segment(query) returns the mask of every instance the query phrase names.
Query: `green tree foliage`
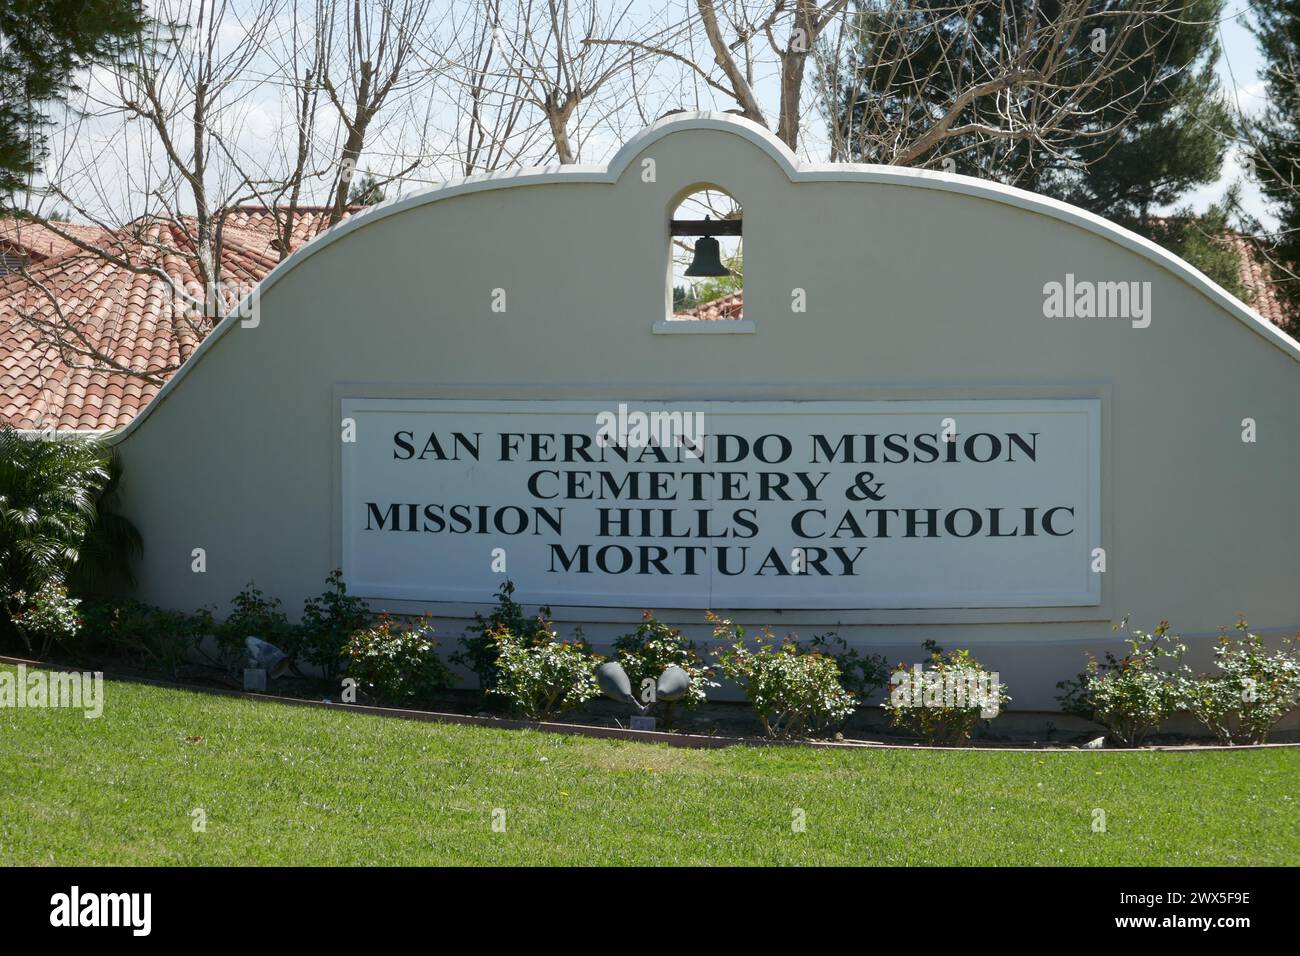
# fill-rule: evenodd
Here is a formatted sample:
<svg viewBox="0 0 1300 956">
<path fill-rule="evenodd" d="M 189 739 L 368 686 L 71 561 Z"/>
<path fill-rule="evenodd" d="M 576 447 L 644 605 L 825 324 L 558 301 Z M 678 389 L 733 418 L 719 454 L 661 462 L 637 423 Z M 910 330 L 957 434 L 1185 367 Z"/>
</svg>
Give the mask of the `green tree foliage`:
<svg viewBox="0 0 1300 956">
<path fill-rule="evenodd" d="M 359 205 L 366 206 L 375 205 L 384 201 L 385 197 L 384 191 L 378 179 L 367 171 L 353 183 L 350 189 L 348 199 L 349 205 Z"/>
<path fill-rule="evenodd" d="M 1125 13 L 1137 5 L 1132 0 L 1098 0 L 1073 32 L 1052 79 L 1065 86 L 1083 81 L 1105 51 L 1094 48 L 1098 41 L 1122 43 L 1115 60 L 1128 66 L 1082 93 L 1069 115 L 1040 118 L 1060 127 L 1051 137 L 1057 148 L 1047 150 L 1026 137 L 986 137 L 977 132 L 940 139 L 918 164 L 994 180 L 1059 198 L 1141 231 L 1152 208 L 1176 202 L 1190 187 L 1217 180 L 1231 122 L 1227 107 L 1220 101 L 1214 69 L 1218 54 L 1216 31 L 1222 0 L 1188 0 L 1173 17 L 1147 20 L 1140 29 L 1124 31 Z M 969 8 L 922 0 L 900 15 L 894 5 L 859 2 L 855 15 L 863 40 L 836 69 L 839 76 L 862 78 L 844 86 L 843 100 L 832 108 L 832 120 L 855 161 L 878 162 L 888 158 L 865 154 L 855 129 L 868 110 L 897 125 L 900 139 L 914 139 L 950 106 L 957 90 L 999 68 L 1000 58 L 1012 55 L 1003 38 L 1026 32 L 1027 18 L 1061 16 L 1060 2 L 1007 5 L 988 1 Z M 996 96 L 975 98 L 953 128 L 1001 127 Z M 882 18 L 910 17 L 909 29 L 887 28 Z"/>
<path fill-rule="evenodd" d="M 1247 125 L 1246 131 L 1252 143 L 1252 158 L 1258 180 L 1278 219 L 1273 255 L 1278 265 L 1275 271 L 1278 292 L 1293 306 L 1300 306 L 1300 281 L 1291 274 L 1300 260 L 1300 0 L 1257 0 L 1252 4 L 1257 42 L 1266 64 L 1265 80 L 1268 104 L 1260 117 Z"/>
<path fill-rule="evenodd" d="M 1224 205 L 1212 205 L 1204 214 L 1196 215 L 1189 209 L 1180 210 L 1172 216 L 1151 220 L 1143 230 L 1149 237 L 1194 266 L 1226 290 L 1246 302 L 1250 302 L 1254 295 L 1244 284 L 1241 274 L 1241 258 L 1238 251 L 1227 239 L 1230 229 L 1228 210 L 1233 202 L 1231 195 Z"/>
<path fill-rule="evenodd" d="M 36 169 L 43 156 L 48 110 L 74 88 L 75 72 L 93 63 L 109 61 L 121 53 L 138 35 L 146 20 L 138 0 L 0 0 L 0 212 L 8 199 Z"/>
</svg>

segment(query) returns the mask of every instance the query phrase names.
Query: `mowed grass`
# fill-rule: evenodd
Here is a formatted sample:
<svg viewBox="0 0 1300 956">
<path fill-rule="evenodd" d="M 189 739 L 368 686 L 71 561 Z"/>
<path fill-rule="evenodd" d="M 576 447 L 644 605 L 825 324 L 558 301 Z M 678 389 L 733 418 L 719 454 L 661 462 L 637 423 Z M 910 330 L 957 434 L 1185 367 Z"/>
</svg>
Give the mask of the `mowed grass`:
<svg viewBox="0 0 1300 956">
<path fill-rule="evenodd" d="M 0 864 L 538 864 L 925 864 L 1208 865 L 1295 864 L 1300 857 L 1300 751 L 1293 749 L 1191 753 L 1016 753 L 740 747 L 709 751 L 517 731 L 431 724 L 263 703 L 109 681 L 104 717 L 93 721 L 69 710 L 0 710 Z M 196 808 L 206 814 L 206 833 L 192 828 Z M 493 811 L 504 810 L 505 831 L 493 832 Z M 1105 812 L 1105 832 L 1094 832 L 1094 808 Z M 799 810 L 806 829 L 795 832 Z"/>
</svg>

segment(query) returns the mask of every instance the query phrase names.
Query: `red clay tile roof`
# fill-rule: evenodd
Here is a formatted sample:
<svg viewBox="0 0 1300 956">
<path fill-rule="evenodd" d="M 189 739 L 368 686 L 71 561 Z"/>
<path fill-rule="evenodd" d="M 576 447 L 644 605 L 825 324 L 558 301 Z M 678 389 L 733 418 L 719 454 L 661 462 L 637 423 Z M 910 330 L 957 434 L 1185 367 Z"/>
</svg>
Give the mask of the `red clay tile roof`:
<svg viewBox="0 0 1300 956">
<path fill-rule="evenodd" d="M 1296 325 L 1277 292 L 1277 285 L 1270 280 L 1269 265 L 1250 238 L 1237 234 L 1228 237 L 1238 255 L 1242 285 L 1252 293 L 1251 307 L 1270 322 L 1296 334 Z"/>
<path fill-rule="evenodd" d="M 78 251 L 78 246 L 67 238 L 57 234 L 42 224 L 13 218 L 0 220 L 0 250 L 16 252 L 29 261 L 40 261 Z M 61 232 L 92 244 L 103 242 L 108 231 L 97 226 L 68 223 L 58 223 L 58 227 Z"/>
<path fill-rule="evenodd" d="M 185 305 L 158 277 L 137 271 L 140 266 L 162 267 L 173 282 L 183 286 L 197 283 L 193 262 L 193 220 L 140 221 L 113 232 L 83 226 L 57 227 L 136 267 L 132 269 L 88 251 L 31 223 L 0 222 L 0 234 L 28 254 L 27 276 L 16 271 L 0 277 L 0 420 L 19 428 L 105 431 L 126 424 L 151 400 L 166 379 L 196 348 L 212 322 L 188 313 Z M 274 215 L 261 208 L 238 208 L 229 213 L 222 237 L 222 278 L 236 288 L 225 297 L 233 303 L 239 288 L 250 289 L 278 264 Z M 290 249 L 297 248 L 327 228 L 328 210 L 299 207 Z M 127 367 L 152 373 L 156 380 L 105 369 L 78 349 L 98 352 Z M 64 331 L 56 338 L 38 322 L 58 319 L 52 296 L 67 319 L 75 321 L 75 331 Z"/>
<path fill-rule="evenodd" d="M 738 291 L 721 297 L 681 313 L 674 313 L 673 319 L 684 320 L 700 320 L 709 321 L 743 319 L 743 291 Z"/>
</svg>

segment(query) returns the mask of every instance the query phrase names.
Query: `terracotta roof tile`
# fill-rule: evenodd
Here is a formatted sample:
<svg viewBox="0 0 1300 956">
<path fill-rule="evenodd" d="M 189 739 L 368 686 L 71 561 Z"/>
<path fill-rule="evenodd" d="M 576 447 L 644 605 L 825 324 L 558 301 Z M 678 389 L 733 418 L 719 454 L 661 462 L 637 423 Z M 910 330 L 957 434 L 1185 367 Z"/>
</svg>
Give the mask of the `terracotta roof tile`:
<svg viewBox="0 0 1300 956">
<path fill-rule="evenodd" d="M 1250 305 L 1266 319 L 1279 327 L 1295 329 L 1295 322 L 1277 292 L 1276 284 L 1271 281 L 1268 264 L 1250 237 L 1234 234 L 1228 237 L 1238 256 L 1242 284 L 1253 294 Z"/>
<path fill-rule="evenodd" d="M 0 221 L 0 249 L 19 249 L 28 264 L 25 272 L 0 273 L 0 421 L 22 428 L 108 430 L 128 423 L 154 396 L 161 385 L 126 373 L 104 370 L 76 350 L 87 346 L 131 368 L 148 370 L 166 378 L 192 353 L 207 330 L 186 320 L 185 307 L 159 280 L 138 271 L 139 265 L 161 266 L 175 284 L 192 286 L 197 282 L 189 252 L 193 248 L 194 220 L 183 217 L 179 220 L 140 220 L 112 232 L 94 227 L 59 223 L 58 228 L 136 266 L 135 270 L 83 249 L 36 224 L 12 220 Z M 228 214 L 222 241 L 223 274 L 232 282 L 257 283 L 278 264 L 275 212 L 261 207 L 238 207 Z M 329 212 L 322 207 L 299 207 L 292 233 L 291 251 L 327 229 Z M 38 324 L 58 317 L 50 296 L 76 329 L 61 332 L 56 343 Z"/>
<path fill-rule="evenodd" d="M 674 313 L 673 318 L 679 320 L 701 320 L 710 321 L 743 319 L 743 291 L 738 291 L 703 304 L 681 313 Z"/>
<path fill-rule="evenodd" d="M 39 223 L 11 218 L 0 219 L 0 248 L 16 250 L 23 254 L 29 261 L 41 261 L 79 251 L 79 247 L 72 241 L 58 234 L 51 228 Z M 55 228 L 62 232 L 92 244 L 102 243 L 108 231 L 97 226 L 68 223 L 56 223 Z"/>
</svg>

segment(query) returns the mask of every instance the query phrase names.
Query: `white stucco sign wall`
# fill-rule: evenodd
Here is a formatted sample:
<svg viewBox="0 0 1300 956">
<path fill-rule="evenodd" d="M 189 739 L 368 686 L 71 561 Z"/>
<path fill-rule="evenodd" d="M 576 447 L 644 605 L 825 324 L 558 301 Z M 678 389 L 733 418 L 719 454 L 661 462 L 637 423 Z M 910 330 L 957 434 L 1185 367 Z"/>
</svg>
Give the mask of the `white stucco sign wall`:
<svg viewBox="0 0 1300 956">
<path fill-rule="evenodd" d="M 1100 603 L 1100 577 L 1090 569 L 1092 549 L 1100 539 L 1099 400 L 640 403 L 611 409 L 607 403 L 344 399 L 343 415 L 355 424 L 355 440 L 345 443 L 341 486 L 344 576 L 361 596 L 418 600 L 476 600 L 502 572 L 540 601 L 560 605 L 619 606 L 855 608 L 1063 607 Z"/>
<path fill-rule="evenodd" d="M 638 626 L 643 608 L 707 646 L 713 636 L 703 610 L 803 637 L 834 631 L 854 648 L 915 662 L 927 640 L 971 653 L 1010 685 L 1016 708 L 1056 709 L 1056 682 L 1075 676 L 1090 655 L 1125 652 L 1112 626 L 1124 618 L 1145 629 L 1167 619 L 1189 646 L 1188 665 L 1208 669 L 1218 630 L 1242 612 L 1268 636 L 1299 629 L 1300 346 L 1169 253 L 1082 210 L 995 184 L 925 170 L 802 163 L 768 131 L 735 116 L 678 114 L 638 134 L 605 166 L 569 166 L 486 175 L 395 200 L 350 218 L 286 260 L 261 284 L 256 322 L 227 318 L 121 435 L 122 507 L 144 536 L 138 596 L 169 608 L 220 608 L 251 581 L 295 616 L 336 567 L 375 611 L 432 615 L 442 649 L 449 652 L 507 579 L 528 611 L 549 603 L 561 635 L 578 626 L 600 653 Z M 684 197 L 704 187 L 725 190 L 743 209 L 743 319 L 689 322 L 667 319 L 673 303 L 672 220 Z M 628 434 L 627 458 L 597 442 L 601 419 L 619 411 L 680 411 L 683 437 L 702 437 L 700 459 Z M 1080 290 L 1127 290 L 1130 309 L 1078 307 Z"/>
</svg>

